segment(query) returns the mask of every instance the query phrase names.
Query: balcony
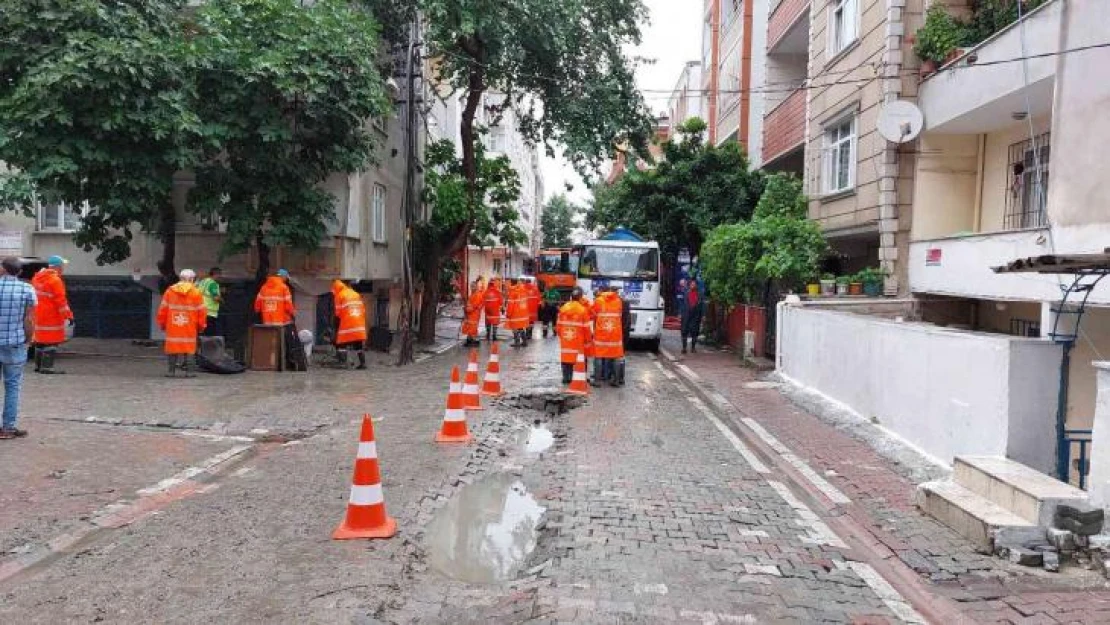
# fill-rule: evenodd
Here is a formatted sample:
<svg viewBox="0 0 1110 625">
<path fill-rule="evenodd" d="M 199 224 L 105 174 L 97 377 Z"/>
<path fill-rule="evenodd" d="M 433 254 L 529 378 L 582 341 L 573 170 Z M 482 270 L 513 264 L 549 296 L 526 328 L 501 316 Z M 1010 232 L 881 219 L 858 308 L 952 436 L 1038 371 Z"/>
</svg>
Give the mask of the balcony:
<svg viewBox="0 0 1110 625">
<path fill-rule="evenodd" d="M 921 84 L 918 100 L 924 114 L 926 131 L 950 134 L 986 133 L 995 131 L 1011 123 L 1014 115 L 1041 116 L 1051 113 L 1055 79 L 1061 45 L 1063 2 L 1050 2 L 1031 12 L 1022 20 L 997 33 L 948 64 Z M 1025 58 L 1023 63 L 1013 61 Z"/>
<path fill-rule="evenodd" d="M 763 162 L 768 163 L 804 145 L 806 120 L 806 95 L 804 89 L 797 89 L 770 111 L 765 117 L 764 121 Z"/>
<path fill-rule="evenodd" d="M 768 23 L 767 44 L 767 53 L 803 53 L 808 50 L 808 27 L 801 28 L 801 22 L 805 21 L 808 26 L 808 20 L 803 20 L 803 16 L 807 16 L 811 0 L 779 0 L 776 5 L 772 7 Z"/>
</svg>

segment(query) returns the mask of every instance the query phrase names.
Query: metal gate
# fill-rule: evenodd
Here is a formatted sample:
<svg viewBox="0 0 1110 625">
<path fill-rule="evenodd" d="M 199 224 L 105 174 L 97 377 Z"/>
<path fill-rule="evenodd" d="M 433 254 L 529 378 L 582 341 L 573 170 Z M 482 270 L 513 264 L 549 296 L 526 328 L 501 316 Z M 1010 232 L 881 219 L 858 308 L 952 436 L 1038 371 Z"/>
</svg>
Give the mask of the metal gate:
<svg viewBox="0 0 1110 625">
<path fill-rule="evenodd" d="M 75 318 L 74 336 L 101 339 L 149 339 L 152 317 L 152 293 L 129 278 L 79 278 L 67 277 L 65 281 L 68 299 Z"/>
</svg>

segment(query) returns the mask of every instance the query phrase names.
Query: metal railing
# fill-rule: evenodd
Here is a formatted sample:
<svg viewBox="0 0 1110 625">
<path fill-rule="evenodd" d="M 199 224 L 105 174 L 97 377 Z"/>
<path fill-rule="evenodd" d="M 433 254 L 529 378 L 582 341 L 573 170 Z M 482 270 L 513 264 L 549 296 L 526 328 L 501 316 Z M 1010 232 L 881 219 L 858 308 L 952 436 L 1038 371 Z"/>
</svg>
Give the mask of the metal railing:
<svg viewBox="0 0 1110 625">
<path fill-rule="evenodd" d="M 1041 227 L 1047 225 L 1046 202 L 1048 189 L 1050 154 L 1050 133 L 1046 132 L 1034 138 L 1009 145 L 1008 153 L 1008 168 L 1005 193 L 1006 200 L 1003 228 L 1008 229 L 1020 229 Z"/>
<path fill-rule="evenodd" d="M 1069 468 L 1069 483 L 1073 481 L 1070 475 L 1074 473 L 1077 477 L 1079 488 L 1085 490 L 1087 486 L 1087 479 L 1089 471 L 1089 454 L 1092 437 L 1092 429 L 1069 429 L 1064 431 L 1067 444 L 1063 448 L 1066 454 L 1063 464 Z M 1073 450 L 1078 445 L 1078 457 L 1072 460 Z"/>
</svg>

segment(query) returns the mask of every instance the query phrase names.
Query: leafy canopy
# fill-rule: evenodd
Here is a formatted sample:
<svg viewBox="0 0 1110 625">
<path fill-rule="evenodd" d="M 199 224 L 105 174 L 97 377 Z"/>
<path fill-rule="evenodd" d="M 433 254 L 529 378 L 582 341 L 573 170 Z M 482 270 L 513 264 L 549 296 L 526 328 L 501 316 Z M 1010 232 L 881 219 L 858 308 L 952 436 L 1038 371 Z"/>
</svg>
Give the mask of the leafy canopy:
<svg viewBox="0 0 1110 625">
<path fill-rule="evenodd" d="M 707 145 L 705 141 L 705 123 L 695 117 L 677 129 L 675 138 L 662 144 L 662 157 L 653 169 L 631 169 L 612 185 L 595 187 L 594 202 L 586 217 L 587 228 L 609 230 L 619 226 L 629 227 L 641 235 L 659 242 L 664 253 L 674 255 L 685 246 L 697 253 L 709 231 L 718 225 L 745 220 L 750 216 L 759 198 L 763 183 L 762 173 L 749 171 L 748 160 L 741 145 L 730 142 L 719 146 Z"/>
<path fill-rule="evenodd" d="M 713 297 L 722 303 L 731 304 L 743 301 L 757 301 L 772 282 L 783 288 L 795 288 L 816 274 L 827 245 L 816 223 L 808 219 L 806 201 L 800 180 L 788 174 L 776 173 L 767 177 L 765 190 L 750 221 L 718 226 L 709 235 L 701 256 L 703 270 Z"/>
<path fill-rule="evenodd" d="M 193 108 L 198 95 L 184 53 L 181 21 L 182 1 L 133 0 L 116 2 L 27 0 L 0 3 L 0 160 L 11 169 L 0 177 L 0 205 L 5 209 L 22 208 L 29 216 L 36 200 L 46 203 L 88 201 L 92 208 L 75 239 L 87 251 L 99 248 L 98 263 L 116 263 L 128 258 L 134 227 L 151 227 L 162 209 L 170 205 L 173 173 L 199 162 L 205 126 Z"/>
<path fill-rule="evenodd" d="M 559 248 L 568 247 L 572 244 L 571 235 L 574 229 L 576 219 L 582 209 L 573 203 L 563 194 L 559 194 L 552 197 L 544 208 L 541 217 L 541 227 L 543 234 L 542 246 Z"/>
</svg>

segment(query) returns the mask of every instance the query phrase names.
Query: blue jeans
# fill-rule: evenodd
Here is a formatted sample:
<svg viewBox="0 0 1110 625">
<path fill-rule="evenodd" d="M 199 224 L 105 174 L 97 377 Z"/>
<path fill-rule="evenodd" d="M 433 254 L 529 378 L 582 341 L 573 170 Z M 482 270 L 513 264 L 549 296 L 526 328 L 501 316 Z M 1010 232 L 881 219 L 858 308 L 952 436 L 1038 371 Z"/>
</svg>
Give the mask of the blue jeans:
<svg viewBox="0 0 1110 625">
<path fill-rule="evenodd" d="M 19 402 L 24 368 L 27 358 L 27 345 L 18 345 L 16 346 L 0 346 L 0 366 L 2 370 L 4 386 L 4 405 L 2 423 L 3 429 L 11 429 L 15 428 L 18 415 Z"/>
<path fill-rule="evenodd" d="M 23 365 L 27 363 L 27 345 L 0 345 L 0 367 L 3 371 L 3 430 L 10 430 L 16 427 L 16 421 L 19 416 L 19 393 L 23 386 Z"/>
</svg>

